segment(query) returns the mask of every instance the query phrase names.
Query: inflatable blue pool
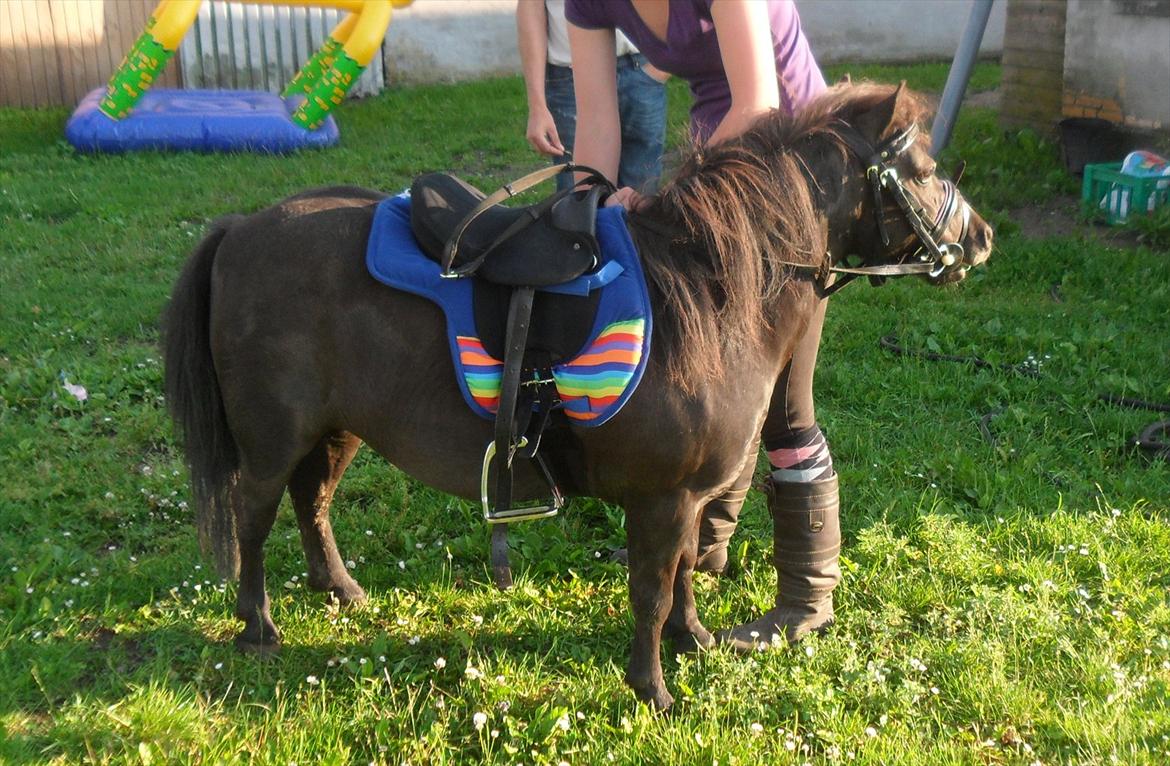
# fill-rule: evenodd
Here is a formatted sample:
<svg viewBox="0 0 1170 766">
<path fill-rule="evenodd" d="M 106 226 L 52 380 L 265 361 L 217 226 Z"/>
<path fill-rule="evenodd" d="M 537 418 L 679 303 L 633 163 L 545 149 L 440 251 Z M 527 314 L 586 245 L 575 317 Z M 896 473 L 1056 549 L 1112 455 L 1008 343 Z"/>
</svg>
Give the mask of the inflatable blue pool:
<svg viewBox="0 0 1170 766">
<path fill-rule="evenodd" d="M 308 131 L 293 123 L 289 117 L 299 102 L 299 97 L 284 99 L 275 94 L 259 91 L 227 91 L 155 89 L 146 91 L 130 115 L 117 122 L 101 112 L 97 106 L 106 89 L 100 88 L 89 93 L 81 102 L 67 123 L 65 130 L 67 140 L 79 151 L 114 153 L 138 150 L 168 150 L 179 151 L 285 153 L 301 149 L 330 147 L 337 143 L 340 134 L 331 115 L 318 130 Z"/>
</svg>

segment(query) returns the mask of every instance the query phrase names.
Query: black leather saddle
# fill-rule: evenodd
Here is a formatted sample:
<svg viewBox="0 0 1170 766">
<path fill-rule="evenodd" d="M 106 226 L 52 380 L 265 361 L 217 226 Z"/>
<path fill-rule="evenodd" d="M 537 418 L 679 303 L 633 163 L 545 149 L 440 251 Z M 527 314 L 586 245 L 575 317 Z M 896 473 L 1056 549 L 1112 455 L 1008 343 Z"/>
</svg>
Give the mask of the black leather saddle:
<svg viewBox="0 0 1170 766">
<path fill-rule="evenodd" d="M 600 252 L 595 234 L 596 211 L 604 195 L 613 189 L 596 170 L 576 186 L 524 207 L 508 207 L 499 203 L 556 174 L 578 166 L 550 166 L 507 185 L 489 196 L 450 173 L 435 172 L 416 177 L 411 187 L 411 226 L 422 249 L 443 267 L 445 276 L 465 276 L 473 273 L 490 282 L 503 285 L 543 287 L 568 282 L 595 266 Z"/>
</svg>

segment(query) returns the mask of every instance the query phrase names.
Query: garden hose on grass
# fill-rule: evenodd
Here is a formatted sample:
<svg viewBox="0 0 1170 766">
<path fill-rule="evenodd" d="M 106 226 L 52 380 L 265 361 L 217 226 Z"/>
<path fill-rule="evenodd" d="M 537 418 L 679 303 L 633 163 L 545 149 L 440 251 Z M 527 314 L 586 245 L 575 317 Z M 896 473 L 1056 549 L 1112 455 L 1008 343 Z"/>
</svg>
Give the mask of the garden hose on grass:
<svg viewBox="0 0 1170 766">
<path fill-rule="evenodd" d="M 978 369 L 987 369 L 1009 371 L 1029 377 L 1039 377 L 1038 364 L 1030 359 L 1018 365 L 994 364 L 976 356 L 965 356 L 949 355 L 927 351 L 915 350 L 909 350 L 899 345 L 898 338 L 894 333 L 883 337 L 878 341 L 881 347 L 897 355 L 926 359 L 930 361 L 945 361 L 971 364 Z"/>
<path fill-rule="evenodd" d="M 1031 377 L 1039 377 L 1039 365 L 1031 359 L 1017 365 L 995 364 L 976 356 L 949 355 L 928 351 L 907 349 L 900 345 L 896 334 L 888 334 L 879 340 L 880 347 L 897 355 L 924 359 L 928 361 L 944 361 L 970 364 L 976 368 L 1006 371 Z M 1170 460 L 1170 419 L 1149 424 L 1136 436 L 1129 443 L 1156 459 Z M 1097 400 L 1122 407 L 1165 412 L 1170 412 L 1170 404 L 1163 404 L 1105 393 L 1100 393 Z M 998 440 L 990 426 L 990 421 L 1003 412 L 1002 407 L 986 413 L 980 420 L 979 429 L 985 440 L 993 446 L 998 446 Z"/>
<path fill-rule="evenodd" d="M 1170 433 L 1170 420 L 1163 420 L 1148 425 L 1131 441 L 1132 445 L 1150 454 L 1151 457 L 1170 460 L 1170 441 L 1166 441 Z M 1099 400 L 1122 407 L 1164 412 L 1170 412 L 1170 404 L 1163 404 L 1104 393 L 1097 396 Z"/>
</svg>

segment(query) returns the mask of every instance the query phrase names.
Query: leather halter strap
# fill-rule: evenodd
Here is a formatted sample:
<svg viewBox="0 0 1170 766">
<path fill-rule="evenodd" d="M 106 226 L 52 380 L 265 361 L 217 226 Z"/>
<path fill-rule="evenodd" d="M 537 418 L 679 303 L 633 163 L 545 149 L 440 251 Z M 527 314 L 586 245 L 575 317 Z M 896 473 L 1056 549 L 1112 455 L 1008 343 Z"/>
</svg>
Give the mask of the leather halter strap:
<svg viewBox="0 0 1170 766">
<path fill-rule="evenodd" d="M 966 236 L 971 209 L 962 199 L 954 184 L 944 179 L 944 198 L 933 220 L 928 224 L 922 207 L 905 189 L 894 165 L 896 158 L 909 149 L 917 138 L 919 129 L 916 123 L 897 133 L 875 147 L 851 125 L 840 122 L 836 133 L 855 156 L 863 162 L 873 196 L 874 214 L 883 246 L 889 246 L 890 240 L 883 214 L 885 207 L 882 197 L 883 189 L 890 191 L 922 246 L 911 255 L 926 251 L 933 260 L 923 254 L 918 262 L 843 267 L 834 265 L 829 252 L 821 265 L 781 262 L 788 266 L 815 276 L 820 297 L 827 297 L 859 276 L 867 276 L 879 283 L 886 277 L 916 275 L 939 276 L 952 268 L 961 268 L 962 248 L 958 242 L 939 244 L 936 238 L 944 231 L 961 208 L 962 226 L 959 242 Z M 830 276 L 843 273 L 843 278 L 830 282 Z"/>
<path fill-rule="evenodd" d="M 915 123 L 870 151 L 867 162 L 866 174 L 874 194 L 874 213 L 884 246 L 889 246 L 889 238 L 884 219 L 881 193 L 883 189 L 890 191 L 918 239 L 921 246 L 913 255 L 928 253 L 919 260 L 923 262 L 934 259 L 928 276 L 938 276 L 952 268 L 961 268 L 963 252 L 960 242 L 965 238 L 969 223 L 970 209 L 953 183 L 942 178 L 944 197 L 933 221 L 928 225 L 924 209 L 907 191 L 894 164 L 899 155 L 909 150 L 917 138 L 920 129 Z M 861 159 L 869 143 L 851 126 L 846 124 L 839 132 L 842 138 Z M 945 230 L 955 215 L 959 213 L 961 205 L 962 227 L 957 241 L 940 244 L 937 239 Z"/>
</svg>

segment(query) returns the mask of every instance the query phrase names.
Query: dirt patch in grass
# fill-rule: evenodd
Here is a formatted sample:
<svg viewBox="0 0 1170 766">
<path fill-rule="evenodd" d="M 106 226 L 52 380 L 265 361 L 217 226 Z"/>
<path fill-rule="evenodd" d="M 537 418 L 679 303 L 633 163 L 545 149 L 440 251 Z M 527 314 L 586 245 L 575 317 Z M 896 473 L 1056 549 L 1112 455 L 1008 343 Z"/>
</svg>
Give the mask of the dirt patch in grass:
<svg viewBox="0 0 1170 766">
<path fill-rule="evenodd" d="M 1139 232 L 1123 227 L 1087 222 L 1081 214 L 1081 199 L 1074 195 L 1059 195 L 1046 201 L 1010 210 L 1008 216 L 1018 227 L 1023 236 L 1034 239 L 1058 237 L 1082 237 L 1108 246 L 1122 248 L 1135 248 L 1143 244 Z"/>
<path fill-rule="evenodd" d="M 966 95 L 962 103 L 966 106 L 973 107 L 998 109 L 1000 105 L 1001 95 L 1000 89 L 965 94 Z"/>
</svg>

